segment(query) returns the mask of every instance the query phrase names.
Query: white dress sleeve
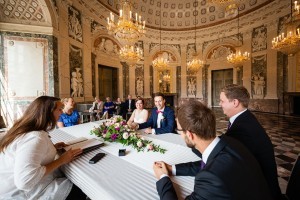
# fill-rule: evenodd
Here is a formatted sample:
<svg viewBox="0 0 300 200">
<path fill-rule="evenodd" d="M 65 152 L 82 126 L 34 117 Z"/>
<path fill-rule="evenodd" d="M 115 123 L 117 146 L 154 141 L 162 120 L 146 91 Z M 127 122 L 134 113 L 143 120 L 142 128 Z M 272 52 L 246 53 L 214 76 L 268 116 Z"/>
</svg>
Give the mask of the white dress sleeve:
<svg viewBox="0 0 300 200">
<path fill-rule="evenodd" d="M 15 174 L 14 175 L 14 181 L 17 188 L 21 190 L 30 190 L 34 188 L 40 181 L 43 177 L 45 173 L 46 169 L 43 165 L 44 165 L 54 160 L 54 158 L 49 157 L 49 142 L 48 143 L 49 138 L 44 138 L 49 136 L 44 132 L 34 132 L 33 134 L 29 134 L 25 135 L 22 139 L 18 141 L 17 145 L 14 170 Z"/>
</svg>

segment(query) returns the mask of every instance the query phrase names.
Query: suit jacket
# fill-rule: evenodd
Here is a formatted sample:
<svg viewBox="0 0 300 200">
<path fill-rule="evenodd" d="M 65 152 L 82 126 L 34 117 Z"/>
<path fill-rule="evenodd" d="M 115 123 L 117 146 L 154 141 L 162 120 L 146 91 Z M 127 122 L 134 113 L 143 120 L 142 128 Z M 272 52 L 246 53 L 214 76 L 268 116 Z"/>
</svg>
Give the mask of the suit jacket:
<svg viewBox="0 0 300 200">
<path fill-rule="evenodd" d="M 161 124 L 160 128 L 157 128 L 157 119 L 158 115 L 156 111 L 157 111 L 157 108 L 153 108 L 151 112 L 151 116 L 149 117 L 148 121 L 139 125 L 139 129 L 142 129 L 150 127 L 155 129 L 155 133 L 157 134 L 170 133 L 174 133 L 175 125 L 175 117 L 174 112 L 170 107 L 166 106 L 165 106 L 163 114 L 164 118 L 161 122 Z"/>
<path fill-rule="evenodd" d="M 238 140 L 246 146 L 248 150 L 252 153 L 260 165 L 260 166 L 270 188 L 274 200 L 275 199 L 281 199 L 281 193 L 278 181 L 277 166 L 275 160 L 274 150 L 270 139 L 266 133 L 264 129 L 260 124 L 254 115 L 248 110 L 237 117 L 229 129 L 227 130 L 226 135 L 234 138 Z"/>
<path fill-rule="evenodd" d="M 248 110 L 237 117 L 226 133 L 226 136 L 232 137 L 236 139 L 246 146 L 247 148 L 257 160 L 261 168 L 270 189 L 272 196 L 274 200 L 281 199 L 281 192 L 278 181 L 277 167 L 275 159 L 274 151 L 273 146 L 270 139 L 263 128 L 257 120 L 255 116 Z M 201 153 L 197 150 L 193 148 L 192 151 L 200 157 L 202 157 Z"/>
<path fill-rule="evenodd" d="M 128 112 L 129 106 L 129 100 L 127 99 L 122 105 L 122 112 L 121 110 L 123 118 L 126 118 L 126 113 Z M 131 107 L 130 107 L 132 111 L 131 111 L 132 113 L 135 108 L 136 110 L 135 101 L 133 98 L 131 101 Z"/>
<path fill-rule="evenodd" d="M 195 181 L 194 190 L 186 199 L 190 200 L 203 199 L 222 200 L 226 199 L 235 200 L 268 200 L 272 199 L 266 181 L 256 160 L 248 150 L 241 144 L 234 139 L 222 135 L 220 142 L 215 147 L 209 156 L 206 165 L 204 169 L 200 170 L 200 161 L 180 164 L 176 166 L 176 175 L 184 175 L 195 176 Z M 171 181 L 169 177 L 164 177 L 156 183 L 158 193 L 161 200 L 172 200 L 177 199 L 177 196 Z"/>
</svg>

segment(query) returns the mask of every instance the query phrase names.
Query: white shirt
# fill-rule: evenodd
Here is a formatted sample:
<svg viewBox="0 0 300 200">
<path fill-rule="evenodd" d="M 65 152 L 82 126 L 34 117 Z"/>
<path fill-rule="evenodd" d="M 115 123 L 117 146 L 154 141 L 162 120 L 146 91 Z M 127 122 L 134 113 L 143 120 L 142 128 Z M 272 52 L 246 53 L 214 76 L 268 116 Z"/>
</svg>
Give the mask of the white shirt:
<svg viewBox="0 0 300 200">
<path fill-rule="evenodd" d="M 164 108 L 160 110 L 157 110 L 162 112 L 158 113 L 157 122 L 157 128 L 161 128 L 161 120 L 164 118 L 163 115 Z M 154 128 L 153 130 L 152 128 L 152 134 L 155 134 L 156 133 Z"/>
<path fill-rule="evenodd" d="M 231 117 L 230 117 L 229 121 L 231 125 L 232 125 L 236 118 L 247 110 L 247 109 L 244 110 L 238 113 Z"/>
<path fill-rule="evenodd" d="M 204 151 L 202 154 L 202 159 L 205 164 L 207 163 L 207 160 L 209 156 L 213 150 L 220 140 L 219 136 L 218 138 L 217 136 L 208 146 Z M 176 175 L 176 166 L 174 165 L 172 165 L 172 174 L 175 175 Z M 200 166 L 199 167 L 200 169 Z"/>
<path fill-rule="evenodd" d="M 45 176 L 44 175 L 46 170 L 45 165 L 53 161 L 56 155 L 56 150 L 49 137 L 47 132 L 43 131 L 34 131 L 18 138 L 7 147 L 4 152 L 0 153 L 0 200 L 9 199 L 17 200 L 21 199 L 32 200 L 40 199 L 59 200 L 64 200 L 70 192 L 73 184 L 66 177 L 62 177 L 61 173 L 57 170 Z"/>
</svg>

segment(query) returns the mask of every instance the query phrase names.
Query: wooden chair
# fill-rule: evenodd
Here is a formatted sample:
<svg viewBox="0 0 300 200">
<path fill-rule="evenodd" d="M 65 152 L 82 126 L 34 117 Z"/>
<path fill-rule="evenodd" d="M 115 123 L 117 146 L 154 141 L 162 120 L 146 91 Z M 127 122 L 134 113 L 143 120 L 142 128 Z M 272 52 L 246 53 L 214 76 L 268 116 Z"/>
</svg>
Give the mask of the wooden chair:
<svg viewBox="0 0 300 200">
<path fill-rule="evenodd" d="M 287 185 L 286 194 L 285 194 L 283 199 L 292 200 L 300 200 L 300 154 L 299 154 L 297 159 L 294 165 Z"/>
</svg>

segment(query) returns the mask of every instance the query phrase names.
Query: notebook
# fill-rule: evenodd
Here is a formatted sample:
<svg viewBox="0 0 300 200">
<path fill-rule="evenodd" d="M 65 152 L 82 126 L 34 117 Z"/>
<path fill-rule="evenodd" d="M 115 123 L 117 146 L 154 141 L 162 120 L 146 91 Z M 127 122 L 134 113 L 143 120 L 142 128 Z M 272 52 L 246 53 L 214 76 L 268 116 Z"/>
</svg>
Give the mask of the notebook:
<svg viewBox="0 0 300 200">
<path fill-rule="evenodd" d="M 104 145 L 104 142 L 101 141 L 94 138 L 89 139 L 82 137 L 81 138 L 77 138 L 68 142 L 65 143 L 69 145 L 69 146 L 64 147 L 64 150 L 67 151 L 72 148 L 73 149 L 81 148 L 82 149 L 82 153 L 86 153 L 93 150 L 98 148 Z"/>
</svg>

